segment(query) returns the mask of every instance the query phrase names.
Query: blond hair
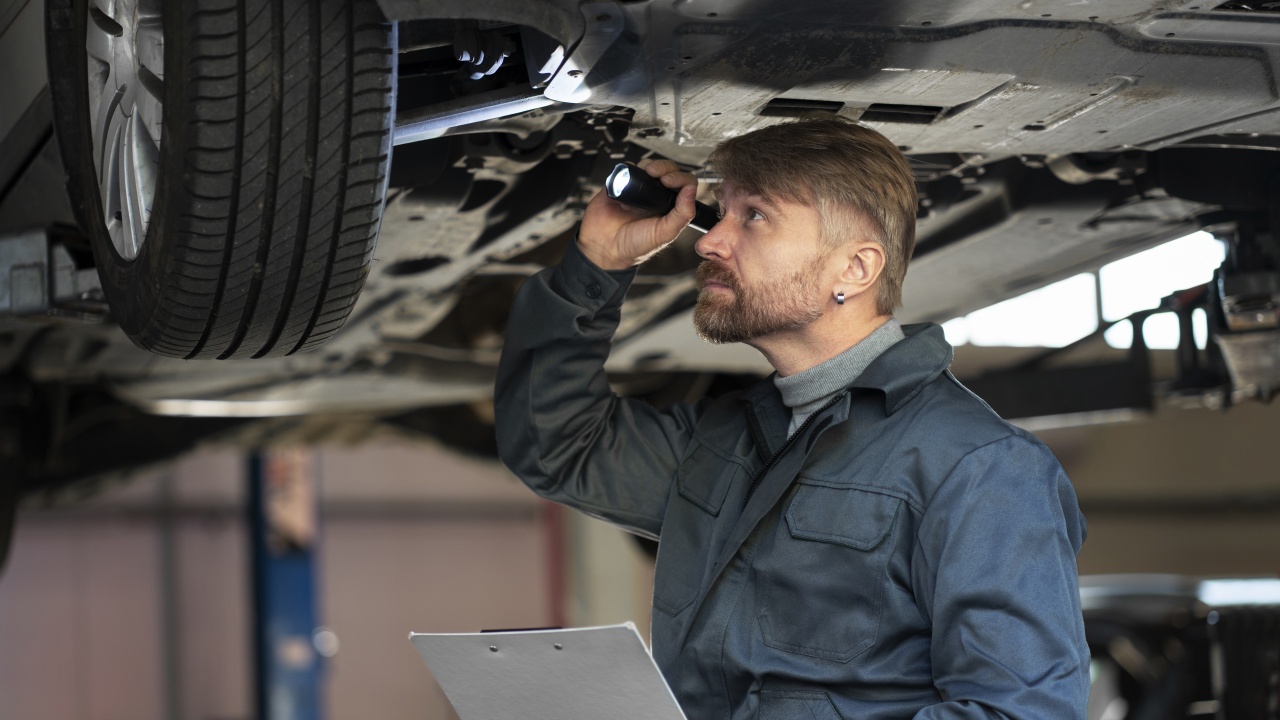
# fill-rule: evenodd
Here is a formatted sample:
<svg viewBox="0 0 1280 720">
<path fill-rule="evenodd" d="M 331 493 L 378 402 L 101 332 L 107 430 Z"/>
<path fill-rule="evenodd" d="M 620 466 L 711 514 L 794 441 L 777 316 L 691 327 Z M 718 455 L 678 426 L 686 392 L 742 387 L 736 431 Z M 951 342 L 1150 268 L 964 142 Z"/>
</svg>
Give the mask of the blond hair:
<svg viewBox="0 0 1280 720">
<path fill-rule="evenodd" d="M 854 238 L 875 240 L 883 247 L 886 264 L 877 285 L 876 306 L 878 314 L 889 315 L 901 304 L 902 285 L 914 247 L 917 204 L 915 185 L 907 159 L 886 137 L 871 129 L 843 119 L 823 117 L 774 125 L 722 142 L 709 157 L 716 172 L 746 193 L 814 205 L 822 216 L 824 245 L 831 250 Z"/>
</svg>

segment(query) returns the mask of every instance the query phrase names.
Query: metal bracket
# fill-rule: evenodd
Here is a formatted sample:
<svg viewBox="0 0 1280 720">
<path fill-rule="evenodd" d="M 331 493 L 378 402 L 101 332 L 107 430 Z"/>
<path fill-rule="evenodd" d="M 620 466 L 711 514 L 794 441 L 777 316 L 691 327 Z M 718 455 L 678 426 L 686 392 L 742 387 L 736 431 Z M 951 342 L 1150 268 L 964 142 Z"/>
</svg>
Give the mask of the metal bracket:
<svg viewBox="0 0 1280 720">
<path fill-rule="evenodd" d="M 597 2 L 584 4 L 582 10 L 587 23 L 587 32 L 555 71 L 542 91 L 534 87 L 515 86 L 458 98 L 401 113 L 396 117 L 393 144 L 399 145 L 456 134 L 453 129 L 516 115 L 558 103 L 580 104 L 589 101 L 594 94 L 589 81 L 591 71 L 620 36 L 625 26 L 625 16 L 617 3 Z M 545 74 L 558 55 L 553 52 L 551 58 L 538 74 Z"/>
<path fill-rule="evenodd" d="M 106 312 L 98 275 L 95 269 L 79 269 L 65 246 L 55 240 L 46 229 L 0 237 L 0 316 L 58 316 L 94 322 L 100 321 Z"/>
<path fill-rule="evenodd" d="M 587 23 L 587 32 L 549 82 L 545 91 L 546 96 L 558 102 L 573 103 L 586 103 L 592 98 L 592 89 L 589 83 L 591 71 L 620 36 L 625 28 L 625 19 L 621 8 L 616 3 L 596 2 L 584 4 L 581 8 Z"/>
<path fill-rule="evenodd" d="M 517 86 L 460 98 L 409 111 L 397 117 L 393 145 L 399 145 L 446 136 L 452 128 L 519 114 L 550 105 L 556 101 L 531 88 Z"/>
</svg>

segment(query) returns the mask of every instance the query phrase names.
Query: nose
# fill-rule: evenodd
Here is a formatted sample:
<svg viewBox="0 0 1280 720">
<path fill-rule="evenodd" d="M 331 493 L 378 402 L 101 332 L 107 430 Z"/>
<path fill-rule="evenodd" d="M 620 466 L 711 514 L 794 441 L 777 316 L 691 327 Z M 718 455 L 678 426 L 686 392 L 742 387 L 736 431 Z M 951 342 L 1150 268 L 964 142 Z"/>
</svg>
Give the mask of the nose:
<svg viewBox="0 0 1280 720">
<path fill-rule="evenodd" d="M 704 234 L 695 243 L 695 252 L 701 257 L 708 260 L 713 259 L 724 261 L 728 259 L 730 255 L 729 243 L 730 237 L 728 222 L 721 220 L 708 232 Z"/>
</svg>

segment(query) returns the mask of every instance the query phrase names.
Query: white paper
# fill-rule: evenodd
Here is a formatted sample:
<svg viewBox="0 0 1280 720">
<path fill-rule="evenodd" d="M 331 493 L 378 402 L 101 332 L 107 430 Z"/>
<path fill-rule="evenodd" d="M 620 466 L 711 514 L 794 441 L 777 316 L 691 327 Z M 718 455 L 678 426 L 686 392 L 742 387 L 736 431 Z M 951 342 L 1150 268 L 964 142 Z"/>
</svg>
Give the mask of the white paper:
<svg viewBox="0 0 1280 720">
<path fill-rule="evenodd" d="M 573 629 L 456 634 L 410 634 L 410 638 L 462 720 L 684 720 L 684 715 L 632 623 L 622 625 Z"/>
</svg>

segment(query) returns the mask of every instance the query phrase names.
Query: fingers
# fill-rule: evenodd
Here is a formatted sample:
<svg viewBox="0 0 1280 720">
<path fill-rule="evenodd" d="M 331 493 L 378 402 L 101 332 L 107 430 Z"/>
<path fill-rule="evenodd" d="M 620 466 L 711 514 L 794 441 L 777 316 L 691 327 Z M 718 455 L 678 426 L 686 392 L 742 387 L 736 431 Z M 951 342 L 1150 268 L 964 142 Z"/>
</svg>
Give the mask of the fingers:
<svg viewBox="0 0 1280 720">
<path fill-rule="evenodd" d="M 611 242 L 620 227 L 624 224 L 637 218 L 637 214 L 633 209 L 610 198 L 602 189 L 590 201 L 582 219 L 580 234 L 603 243 Z"/>
<path fill-rule="evenodd" d="M 696 186 L 697 180 L 691 173 L 683 172 L 675 162 L 663 159 L 664 160 L 648 160 L 641 163 L 640 167 L 650 175 L 660 180 L 664 186 L 673 189 L 679 189 L 691 185 Z"/>
<path fill-rule="evenodd" d="M 674 208 L 664 216 L 655 216 L 609 198 L 603 191 L 592 198 L 583 217 L 578 236 L 578 245 L 587 257 L 598 266 L 605 269 L 621 269 L 639 264 L 675 239 L 695 216 L 696 177 L 682 170 L 673 161 L 657 160 L 641 166 L 647 173 L 661 181 L 665 187 L 678 191 Z"/>
<path fill-rule="evenodd" d="M 657 177 L 673 172 L 679 172 L 679 167 L 674 161 L 663 159 L 654 159 L 650 158 L 641 161 L 638 165 L 652 176 Z"/>
<path fill-rule="evenodd" d="M 692 220 L 696 211 L 696 183 L 682 187 L 677 197 L 676 203 L 673 212 L 682 217 Z"/>
</svg>

